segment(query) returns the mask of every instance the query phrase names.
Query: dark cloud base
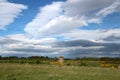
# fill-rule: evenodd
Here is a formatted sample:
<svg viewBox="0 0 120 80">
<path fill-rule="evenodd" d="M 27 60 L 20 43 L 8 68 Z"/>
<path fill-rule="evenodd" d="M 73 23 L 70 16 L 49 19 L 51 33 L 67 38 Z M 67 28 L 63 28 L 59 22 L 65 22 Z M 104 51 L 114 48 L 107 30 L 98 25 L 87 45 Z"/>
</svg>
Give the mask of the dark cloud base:
<svg viewBox="0 0 120 80">
<path fill-rule="evenodd" d="M 106 43 L 94 42 L 87 40 L 71 40 L 67 41 L 61 41 L 55 42 L 50 45 L 53 47 L 49 48 L 45 49 L 46 48 L 39 49 L 33 48 L 37 45 L 33 45 L 31 49 L 31 47 L 23 48 L 25 47 L 19 48 L 13 48 L 8 50 L 9 53 L 1 53 L 1 56 L 20 56 L 18 57 L 26 56 L 24 57 L 31 56 L 49 56 L 51 57 L 64 56 L 68 58 L 84 57 L 120 57 L 120 44 L 116 43 Z M 16 52 L 17 53 L 12 53 L 12 51 Z M 57 54 L 55 54 L 53 53 L 57 52 Z M 4 44 L 6 44 L 5 42 Z M 10 43 L 11 45 L 11 42 Z"/>
</svg>

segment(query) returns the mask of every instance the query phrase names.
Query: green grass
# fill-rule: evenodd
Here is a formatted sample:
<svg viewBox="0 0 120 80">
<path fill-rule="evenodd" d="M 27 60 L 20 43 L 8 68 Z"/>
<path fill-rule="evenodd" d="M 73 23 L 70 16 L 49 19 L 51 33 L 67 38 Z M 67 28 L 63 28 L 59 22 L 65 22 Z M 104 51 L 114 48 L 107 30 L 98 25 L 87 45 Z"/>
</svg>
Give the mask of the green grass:
<svg viewBox="0 0 120 80">
<path fill-rule="evenodd" d="M 87 67 L 71 66 L 65 66 L 49 65 L 45 65 L 29 64 L 9 64 L 5 63 L 3 65 L 1 62 L 0 67 L 0 80 L 120 80 L 120 69 L 105 68 L 95 67 Z"/>
</svg>

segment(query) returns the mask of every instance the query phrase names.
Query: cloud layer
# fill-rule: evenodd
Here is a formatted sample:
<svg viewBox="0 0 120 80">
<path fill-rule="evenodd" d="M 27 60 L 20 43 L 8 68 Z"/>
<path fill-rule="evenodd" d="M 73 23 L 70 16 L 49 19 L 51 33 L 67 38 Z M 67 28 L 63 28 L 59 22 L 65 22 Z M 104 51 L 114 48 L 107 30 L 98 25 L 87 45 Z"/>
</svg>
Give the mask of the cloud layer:
<svg viewBox="0 0 120 80">
<path fill-rule="evenodd" d="M 12 36 L 8 36 L 5 38 L 1 37 L 0 39 L 1 47 L 0 46 L 1 51 L 0 52 L 2 56 L 11 55 L 28 56 L 36 55 L 51 56 L 58 56 L 62 55 L 66 57 L 72 58 L 79 57 L 118 57 L 120 56 L 119 51 L 120 53 L 120 43 L 115 43 L 99 42 L 95 42 L 87 40 L 78 39 L 78 40 L 61 41 L 60 41 L 53 38 L 49 39 L 45 38 L 47 39 L 41 40 L 33 40 L 26 38 L 26 41 L 25 39 L 17 40 L 17 38 L 11 38 L 16 35 L 10 35 Z M 20 34 L 16 36 L 21 36 L 25 37 L 25 35 Z"/>
<path fill-rule="evenodd" d="M 21 34 L 17 34 L 9 35 L 2 37 L 0 37 L 0 54 L 4 56 L 9 55 L 29 56 L 34 55 L 35 55 L 58 56 L 63 55 L 63 56 L 72 58 L 75 57 L 120 57 L 120 29 L 119 27 L 114 29 L 104 29 L 86 30 L 81 29 L 81 27 L 89 26 L 89 24 L 93 23 L 98 24 L 102 24 L 103 19 L 109 15 L 115 13 L 120 13 L 120 1 L 118 0 L 99 0 L 101 1 L 93 0 L 68 0 L 64 2 L 57 1 L 59 2 L 52 2 L 54 3 L 39 8 L 39 11 L 31 22 L 28 22 L 23 30 L 27 33 Z M 11 8 L 8 10 L 6 10 L 0 13 L 3 16 L 0 16 L 0 28 L 2 29 L 9 24 L 13 22 L 15 18 L 19 15 L 22 10 L 27 8 L 25 5 L 6 2 L 4 1 L 6 0 L 0 0 L 0 10 Z"/>
</svg>

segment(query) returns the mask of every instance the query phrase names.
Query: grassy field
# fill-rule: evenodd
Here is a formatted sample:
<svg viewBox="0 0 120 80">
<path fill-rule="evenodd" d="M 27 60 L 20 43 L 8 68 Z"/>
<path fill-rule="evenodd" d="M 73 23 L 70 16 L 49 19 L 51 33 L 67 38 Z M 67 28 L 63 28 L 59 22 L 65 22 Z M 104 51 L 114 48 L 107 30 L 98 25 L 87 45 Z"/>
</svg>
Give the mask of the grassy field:
<svg viewBox="0 0 120 80">
<path fill-rule="evenodd" d="M 1 63 L 0 66 L 0 80 L 120 80 L 120 69 L 105 68 L 95 67 L 87 67 L 71 66 L 66 66 L 50 65 L 45 65 L 29 64 L 15 64 Z"/>
</svg>

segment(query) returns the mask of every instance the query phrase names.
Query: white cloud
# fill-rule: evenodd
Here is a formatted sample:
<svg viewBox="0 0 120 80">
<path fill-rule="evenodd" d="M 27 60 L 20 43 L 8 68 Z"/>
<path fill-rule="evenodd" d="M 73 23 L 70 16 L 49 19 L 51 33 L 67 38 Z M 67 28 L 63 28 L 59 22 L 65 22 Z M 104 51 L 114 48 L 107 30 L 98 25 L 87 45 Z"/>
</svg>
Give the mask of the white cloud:
<svg viewBox="0 0 120 80">
<path fill-rule="evenodd" d="M 103 54 L 104 57 L 104 52 L 107 52 L 107 50 L 105 46 L 103 43 L 107 44 L 106 43 L 105 41 L 101 41 L 103 37 L 104 38 L 105 38 L 114 34 L 114 35 L 119 36 L 118 34 L 120 34 L 120 29 L 112 29 L 107 31 L 97 30 L 91 30 L 93 31 L 87 30 L 81 30 L 71 31 L 71 33 L 63 34 L 61 34 L 65 37 L 69 37 L 70 39 L 66 41 L 60 41 L 54 38 L 50 38 L 36 39 L 31 39 L 28 35 L 22 34 L 9 35 L 4 37 L 0 37 L 0 55 L 4 56 L 5 55 L 9 56 L 10 55 L 24 56 L 41 55 L 53 56 L 60 55 L 65 55 L 71 57 L 76 57 L 79 53 L 79 55 L 83 54 L 83 58 L 85 55 L 87 56 L 88 53 L 95 53 L 96 56 L 100 55 L 95 52 Z M 110 41 L 110 45 L 114 44 L 113 46 L 119 46 L 119 44 L 117 45 L 115 44 Z M 56 44 L 58 43 L 63 43 L 61 44 Z M 86 52 L 87 54 L 85 54 L 83 53 Z M 120 47 L 117 47 L 116 51 L 117 49 Z M 96 40 L 98 41 L 93 41 Z M 54 46 L 57 45 L 59 46 Z M 108 44 L 107 47 L 109 46 Z M 106 50 L 104 51 L 105 48 Z M 118 50 L 117 52 L 119 52 Z M 95 44 L 97 45 L 94 45 Z M 111 47 L 110 48 L 111 50 Z M 72 55 L 74 56 L 71 56 Z"/>
<path fill-rule="evenodd" d="M 109 6 L 117 0 L 98 0 L 100 1 L 92 0 L 68 0 L 64 3 L 63 7 L 65 11 L 65 15 L 70 16 L 81 16 L 86 15 L 84 16 L 90 17 L 94 16 L 96 13 L 97 12 L 102 9 Z"/>
<path fill-rule="evenodd" d="M 105 16 L 114 12 L 118 11 L 118 6 L 120 6 L 120 1 L 114 0 L 102 0 L 98 1 L 94 0 L 68 0 L 65 2 L 55 2 L 51 4 L 41 8 L 39 13 L 37 15 L 32 21 L 27 24 L 24 30 L 28 33 L 32 35 L 33 37 L 37 37 L 37 38 L 54 36 L 63 34 L 64 33 L 70 33 L 72 31 L 76 30 L 77 28 L 89 25 L 89 23 L 100 23 Z"/>
<path fill-rule="evenodd" d="M 67 37 L 71 40 L 79 40 L 77 39 L 90 40 L 96 42 L 105 42 L 103 39 L 113 35 L 118 37 L 119 35 L 120 37 L 119 33 L 120 35 L 120 29 L 116 29 L 102 30 L 80 30 L 76 29 L 78 30 L 74 30 L 69 33 L 61 34 L 65 37 Z M 116 42 L 120 43 L 119 38 Z M 110 41 L 111 43 L 113 42 L 111 41 Z M 107 42 L 108 42 L 108 41 L 107 40 Z"/>
<path fill-rule="evenodd" d="M 78 28 L 80 26 L 85 26 L 88 24 L 84 21 L 84 17 L 76 18 L 78 17 L 68 17 L 63 15 L 62 8 L 61 8 L 63 4 L 63 2 L 55 2 L 50 5 L 48 5 L 40 9 L 40 13 L 37 14 L 37 15 L 33 21 L 27 24 L 25 29 L 24 30 L 28 33 L 34 36 L 35 37 L 47 37 L 53 35 L 62 34 L 60 33 L 69 32 L 67 31 L 71 30 L 75 28 Z"/>
<path fill-rule="evenodd" d="M 42 28 L 38 29 L 39 34 L 40 33 L 42 34 L 38 36 L 45 36 L 43 37 L 47 36 L 47 37 L 51 35 L 53 35 L 53 36 L 68 32 L 69 31 L 74 30 L 72 29 L 79 28 L 81 26 L 85 26 L 88 24 L 81 18 L 82 19 L 78 19 L 70 17 L 61 16 L 57 18 L 52 20 L 45 25 L 42 29 L 40 29 Z"/>
<path fill-rule="evenodd" d="M 11 53 L 11 55 L 18 54 L 25 54 L 29 56 L 33 54 L 40 55 L 38 54 L 43 55 L 46 53 L 49 54 L 47 53 L 51 53 L 55 51 L 56 51 L 56 49 L 51 47 L 53 46 L 49 44 L 51 44 L 57 41 L 56 40 L 55 38 L 50 38 L 36 39 L 32 39 L 28 37 L 30 36 L 23 34 L 12 34 L 14 35 L 9 35 L 4 37 L 0 37 L 0 54 L 3 55 Z"/>
<path fill-rule="evenodd" d="M 74 16 L 79 17 L 83 17 L 84 15 L 86 22 L 87 23 L 101 23 L 103 18 L 110 14 L 114 12 L 117 12 L 118 10 L 119 7 L 120 9 L 120 1 L 118 0 L 98 0 L 100 1 L 94 0 L 69 0 L 65 2 L 63 6 L 63 7 L 65 11 L 65 15 L 68 16 L 76 17 Z"/>
<path fill-rule="evenodd" d="M 14 22 L 15 18 L 19 16 L 18 15 L 22 12 L 23 9 L 27 9 L 27 6 L 20 4 L 12 3 L 8 2 L 5 0 L 1 0 L 0 3 L 0 29 L 5 29 L 6 26 L 13 22 Z"/>
<path fill-rule="evenodd" d="M 33 44 L 37 45 L 42 44 L 46 45 L 56 41 L 58 39 L 54 38 L 44 38 L 40 39 L 32 38 L 28 35 L 26 34 L 15 34 L 11 35 L 7 35 L 5 38 L 7 38 L 9 40 L 19 41 L 19 43 L 26 44 Z M 3 42 L 4 40 L 4 37 L 2 38 L 3 37 L 0 37 Z"/>
<path fill-rule="evenodd" d="M 6 2 L 8 0 L 0 0 L 0 2 Z"/>
<path fill-rule="evenodd" d="M 36 17 L 32 20 L 33 21 L 27 24 L 25 29 L 24 30 L 30 34 L 34 36 L 39 35 L 38 32 L 39 34 L 40 30 L 44 29 L 44 26 L 50 21 L 58 16 L 59 16 L 59 13 L 61 13 L 60 7 L 61 7 L 62 2 L 55 2 L 51 5 L 47 5 L 44 7 L 40 8 L 40 10 Z"/>
<path fill-rule="evenodd" d="M 103 9 L 97 13 L 97 16 L 105 17 L 106 16 L 109 14 L 114 13 L 112 12 L 116 12 L 118 6 L 120 6 L 120 1 L 117 1 L 115 2 L 111 5 Z"/>
</svg>

